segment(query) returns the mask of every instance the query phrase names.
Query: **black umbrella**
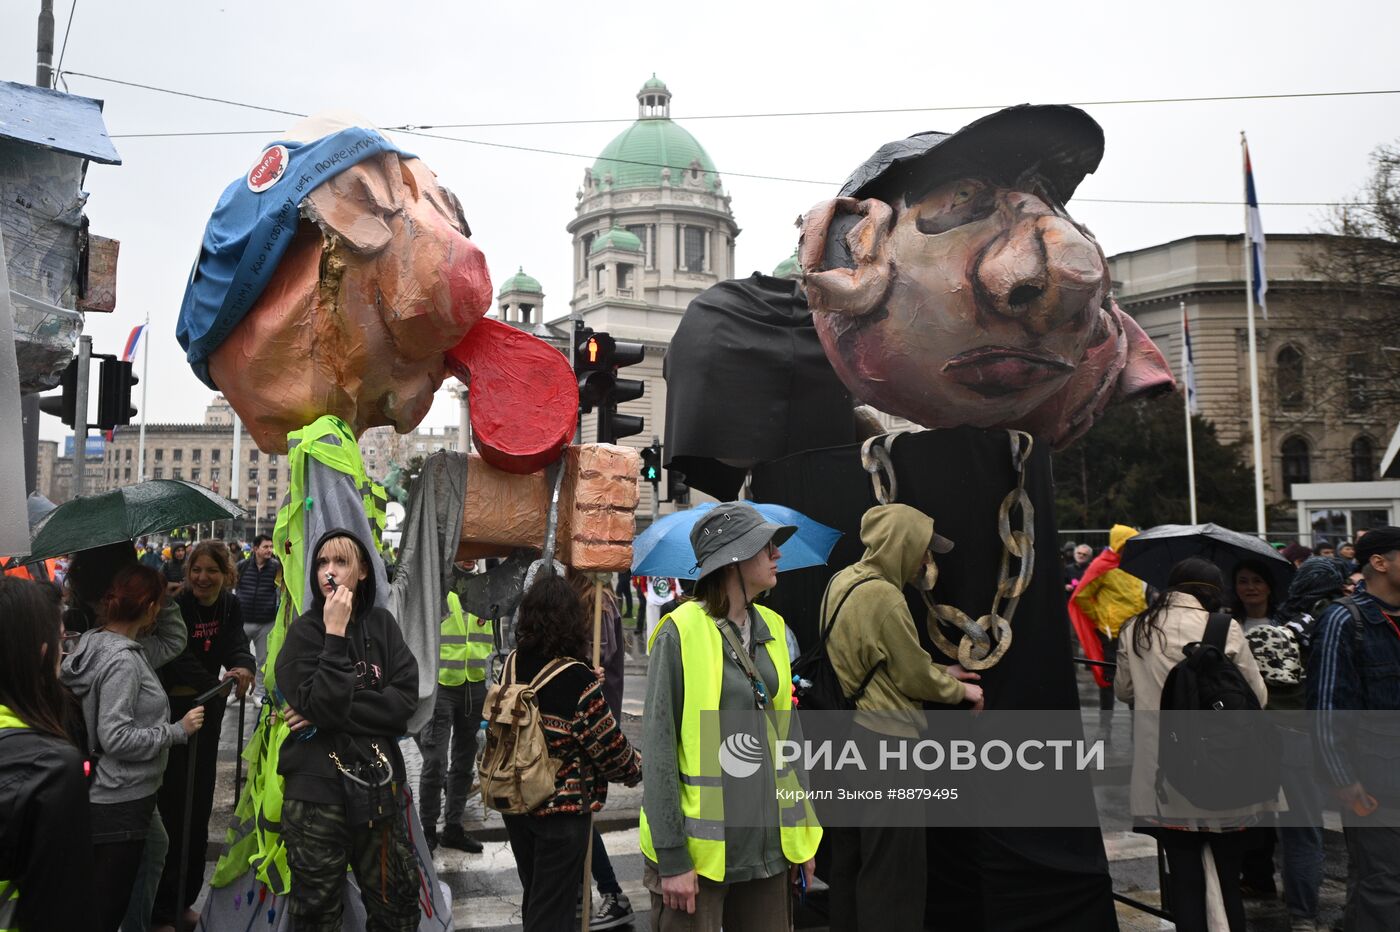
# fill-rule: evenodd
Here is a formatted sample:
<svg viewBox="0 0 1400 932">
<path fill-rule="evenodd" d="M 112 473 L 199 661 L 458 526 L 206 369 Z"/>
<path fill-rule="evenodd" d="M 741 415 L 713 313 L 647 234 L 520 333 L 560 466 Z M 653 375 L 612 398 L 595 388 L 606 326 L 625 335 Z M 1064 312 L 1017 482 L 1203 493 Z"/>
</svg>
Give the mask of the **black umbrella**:
<svg viewBox="0 0 1400 932">
<path fill-rule="evenodd" d="M 748 278 L 724 281 L 704 291 L 690 302 L 664 360 L 666 384 L 665 466 L 683 474 L 688 485 L 724 501 L 736 498 L 747 469 L 757 463 L 774 461 L 795 452 L 853 443 L 857 438 L 853 401 L 831 366 L 817 336 L 806 300 L 795 281 L 755 273 Z"/>
<path fill-rule="evenodd" d="M 241 517 L 244 513 L 236 504 L 198 485 L 180 480 L 156 479 L 135 484 L 102 494 L 73 499 L 49 511 L 31 530 L 31 552 L 24 562 L 32 562 L 77 551 L 137 538 L 191 524 Z"/>
<path fill-rule="evenodd" d="M 1293 565 L 1267 543 L 1255 536 L 1207 523 L 1198 525 L 1162 525 L 1147 529 L 1126 542 L 1121 551 L 1120 569 L 1159 589 L 1167 589 L 1170 570 L 1180 561 L 1189 557 L 1201 557 L 1219 566 L 1228 587 L 1236 566 L 1245 561 L 1257 563 L 1269 571 L 1269 582 L 1276 601 L 1282 601 L 1294 572 Z M 1221 593 L 1228 601 L 1231 594 Z"/>
</svg>

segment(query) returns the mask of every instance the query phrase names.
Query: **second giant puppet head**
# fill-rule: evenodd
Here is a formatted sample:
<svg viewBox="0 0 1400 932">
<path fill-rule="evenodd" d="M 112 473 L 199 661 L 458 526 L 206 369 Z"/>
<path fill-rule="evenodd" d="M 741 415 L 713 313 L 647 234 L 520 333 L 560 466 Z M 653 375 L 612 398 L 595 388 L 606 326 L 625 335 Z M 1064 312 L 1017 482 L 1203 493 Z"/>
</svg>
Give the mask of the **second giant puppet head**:
<svg viewBox="0 0 1400 932">
<path fill-rule="evenodd" d="M 1083 177 L 1097 168 L 1103 153 L 1103 131 L 1087 113 L 1069 106 L 1018 106 L 989 115 L 952 134 L 924 133 L 883 146 L 849 178 L 837 198 L 818 204 L 804 216 L 800 254 L 808 298 L 821 341 L 837 373 L 859 400 L 927 427 L 1001 427 L 1028 430 L 1061 447 L 1083 432 L 1111 398 L 1169 390 L 1174 382 L 1152 340 L 1112 301 L 1106 257 L 1091 233 L 1071 218 L 1064 207 Z"/>
</svg>

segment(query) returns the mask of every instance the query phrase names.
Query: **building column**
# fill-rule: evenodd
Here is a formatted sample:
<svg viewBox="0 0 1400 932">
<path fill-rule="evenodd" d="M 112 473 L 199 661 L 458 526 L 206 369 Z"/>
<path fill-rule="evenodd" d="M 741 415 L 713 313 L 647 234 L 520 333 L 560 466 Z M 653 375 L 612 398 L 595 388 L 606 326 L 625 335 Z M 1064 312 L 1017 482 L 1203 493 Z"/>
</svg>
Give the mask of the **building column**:
<svg viewBox="0 0 1400 932">
<path fill-rule="evenodd" d="M 703 248 L 702 270 L 708 272 L 712 272 L 711 247 L 711 239 L 714 231 L 709 230 L 705 230 L 702 238 Z"/>
<path fill-rule="evenodd" d="M 645 268 L 650 269 L 655 267 L 655 224 L 647 224 L 646 229 L 645 252 Z"/>
<path fill-rule="evenodd" d="M 617 291 L 617 264 L 615 260 L 607 262 L 606 266 L 605 293 L 615 295 Z"/>
</svg>

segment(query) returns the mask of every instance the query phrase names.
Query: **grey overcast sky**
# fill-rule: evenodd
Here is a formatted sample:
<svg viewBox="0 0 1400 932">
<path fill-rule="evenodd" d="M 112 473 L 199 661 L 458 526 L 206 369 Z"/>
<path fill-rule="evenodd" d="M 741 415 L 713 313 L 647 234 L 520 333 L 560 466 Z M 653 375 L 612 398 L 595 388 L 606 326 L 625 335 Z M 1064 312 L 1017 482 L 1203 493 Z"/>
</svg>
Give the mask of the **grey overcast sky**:
<svg viewBox="0 0 1400 932">
<path fill-rule="evenodd" d="M 572 284 L 570 239 L 565 231 L 586 166 L 636 114 L 635 92 L 654 71 L 674 93 L 672 116 L 699 138 L 717 165 L 743 232 L 736 241 L 738 269 L 769 271 L 793 250 L 796 218 L 884 141 L 926 129 L 951 130 L 1003 104 L 1394 89 L 1400 86 L 1393 41 L 1400 32 L 1400 4 L 1361 0 L 1245 2 L 973 2 L 609 4 L 558 2 L 503 3 L 341 0 L 333 4 L 212 0 L 77 0 L 63 69 L 298 112 L 350 109 L 377 125 L 612 119 L 620 122 L 442 130 L 465 139 L 573 153 L 559 156 L 396 134 L 397 143 L 420 156 L 459 197 L 497 283 L 521 266 L 544 284 L 548 316 L 566 314 Z M 1355 192 L 1366 176 L 1371 149 L 1400 135 L 1400 95 L 1086 107 L 1104 126 L 1108 145 L 1102 167 L 1081 186 L 1070 210 L 1093 229 L 1109 254 L 1199 233 L 1241 232 L 1241 207 L 1094 203 L 1089 199 L 1238 201 L 1242 193 L 1239 131 L 1248 131 L 1259 194 L 1264 201 L 1335 201 Z M 118 352 L 130 327 L 150 313 L 152 329 L 148 409 L 150 421 L 198 421 L 211 394 L 189 371 L 173 335 L 181 296 L 208 215 L 218 195 L 293 118 L 72 76 L 68 91 L 105 100 L 106 124 L 125 163 L 91 167 L 86 181 L 92 230 L 121 240 L 117 312 L 87 317 L 98 351 Z M 33 81 L 38 0 L 5 0 L 0 9 L 0 78 Z M 948 112 L 689 120 L 700 115 L 961 106 L 986 108 Z M 1300 232 L 1318 228 L 1322 208 L 1264 206 L 1265 232 Z M 454 423 L 456 406 L 442 392 L 425 425 Z M 250 135 L 137 138 L 126 134 L 261 130 Z M 72 0 L 55 0 L 57 44 L 62 45 Z M 828 182 L 815 184 L 736 177 L 735 172 Z M 57 419 L 44 418 L 43 437 L 62 437 Z"/>
</svg>

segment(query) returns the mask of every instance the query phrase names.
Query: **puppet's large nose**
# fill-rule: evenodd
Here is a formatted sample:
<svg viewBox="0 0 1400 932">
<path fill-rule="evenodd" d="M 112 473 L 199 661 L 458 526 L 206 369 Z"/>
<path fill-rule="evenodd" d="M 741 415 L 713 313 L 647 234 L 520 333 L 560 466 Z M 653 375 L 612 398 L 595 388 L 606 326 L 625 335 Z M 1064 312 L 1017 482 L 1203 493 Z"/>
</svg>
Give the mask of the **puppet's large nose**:
<svg viewBox="0 0 1400 932">
<path fill-rule="evenodd" d="M 1096 246 L 1067 220 L 1054 214 L 1037 197 L 1013 191 L 1005 205 L 1014 219 L 1004 238 L 992 247 L 979 262 L 976 274 L 983 309 L 1014 320 L 1038 336 L 1082 318 L 1086 308 L 1098 300 L 1106 271 Z"/>
</svg>

